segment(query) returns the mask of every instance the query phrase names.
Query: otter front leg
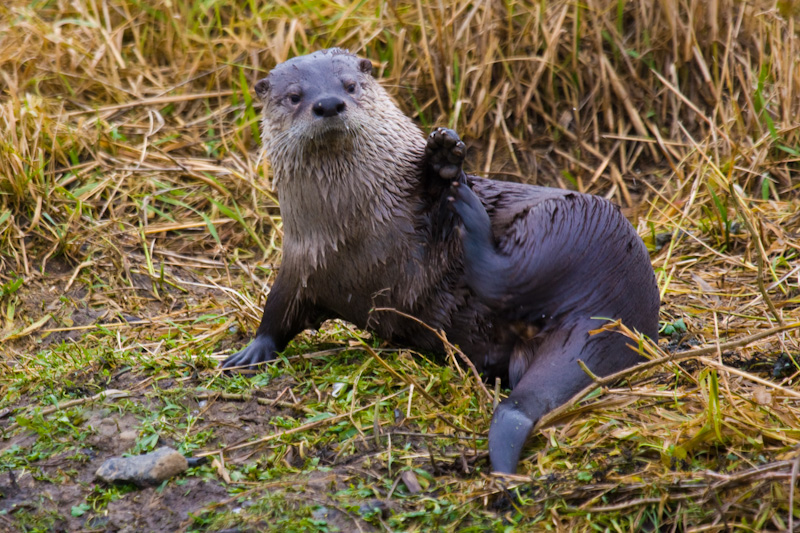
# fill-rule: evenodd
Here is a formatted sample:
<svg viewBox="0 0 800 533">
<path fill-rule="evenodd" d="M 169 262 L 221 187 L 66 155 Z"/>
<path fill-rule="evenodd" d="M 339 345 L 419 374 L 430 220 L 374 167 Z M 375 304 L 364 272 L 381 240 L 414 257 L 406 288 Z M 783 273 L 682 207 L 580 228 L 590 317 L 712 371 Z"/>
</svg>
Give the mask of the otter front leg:
<svg viewBox="0 0 800 533">
<path fill-rule="evenodd" d="M 322 314 L 319 309 L 297 298 L 298 286 L 279 273 L 268 297 L 260 324 L 253 341 L 244 349 L 228 357 L 222 364 L 222 368 L 247 367 L 267 362 L 275 358 L 275 353 L 283 350 L 291 339 L 303 330 L 319 326 L 323 319 Z"/>
</svg>

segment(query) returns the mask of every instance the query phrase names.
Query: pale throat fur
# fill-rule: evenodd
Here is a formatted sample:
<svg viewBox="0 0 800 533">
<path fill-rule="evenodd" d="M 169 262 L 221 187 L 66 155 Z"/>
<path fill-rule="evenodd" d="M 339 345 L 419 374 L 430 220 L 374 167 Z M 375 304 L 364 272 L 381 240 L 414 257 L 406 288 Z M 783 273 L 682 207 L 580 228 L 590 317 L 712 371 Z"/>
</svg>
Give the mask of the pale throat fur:
<svg viewBox="0 0 800 533">
<path fill-rule="evenodd" d="M 362 82 L 363 92 L 341 117 L 322 127 L 309 117 L 302 120 L 288 114 L 279 101 L 266 99 L 262 124 L 262 145 L 272 168 L 274 183 L 279 199 L 284 232 L 284 255 L 281 268 L 290 270 L 297 276 L 301 287 L 305 288 L 316 270 L 336 261 L 339 254 L 347 255 L 349 264 L 359 265 L 358 271 L 351 272 L 352 280 L 341 279 L 343 289 L 385 268 L 392 263 L 401 263 L 430 252 L 420 237 L 416 221 L 410 214 L 418 211 L 420 184 L 426 139 L 413 121 L 402 113 L 388 94 L 371 76 L 364 76 Z M 375 287 L 376 291 L 397 289 L 397 287 Z M 407 245 L 405 250 L 398 249 L 399 242 Z"/>
</svg>

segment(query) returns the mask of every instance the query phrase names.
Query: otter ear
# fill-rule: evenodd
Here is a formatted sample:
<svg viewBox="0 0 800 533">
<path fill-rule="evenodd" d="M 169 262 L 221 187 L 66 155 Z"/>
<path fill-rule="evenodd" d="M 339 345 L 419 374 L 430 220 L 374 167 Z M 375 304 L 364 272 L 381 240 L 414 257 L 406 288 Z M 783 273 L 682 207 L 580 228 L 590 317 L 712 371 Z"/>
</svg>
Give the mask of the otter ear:
<svg viewBox="0 0 800 533">
<path fill-rule="evenodd" d="M 363 58 L 359 59 L 358 66 L 360 71 L 372 75 L 373 66 L 372 62 L 368 59 Z"/>
<path fill-rule="evenodd" d="M 255 92 L 261 99 L 265 99 L 267 96 L 268 91 L 269 93 L 270 86 L 267 78 L 263 78 L 256 83 L 254 87 Z"/>
</svg>

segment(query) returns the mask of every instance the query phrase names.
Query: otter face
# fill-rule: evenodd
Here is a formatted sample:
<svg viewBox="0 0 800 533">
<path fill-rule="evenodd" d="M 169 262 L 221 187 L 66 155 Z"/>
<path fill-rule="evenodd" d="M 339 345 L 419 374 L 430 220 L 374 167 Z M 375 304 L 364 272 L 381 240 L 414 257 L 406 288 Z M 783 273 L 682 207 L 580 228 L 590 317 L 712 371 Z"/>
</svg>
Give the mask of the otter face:
<svg viewBox="0 0 800 533">
<path fill-rule="evenodd" d="M 254 90 L 264 103 L 265 121 L 280 131 L 291 130 L 293 138 L 317 139 L 339 132 L 345 131 L 359 122 L 353 118 L 359 106 L 359 99 L 363 96 L 366 84 L 371 82 L 372 63 L 368 60 L 359 58 L 341 49 L 330 49 L 291 59 L 275 67 L 267 77 L 256 83 Z"/>
</svg>

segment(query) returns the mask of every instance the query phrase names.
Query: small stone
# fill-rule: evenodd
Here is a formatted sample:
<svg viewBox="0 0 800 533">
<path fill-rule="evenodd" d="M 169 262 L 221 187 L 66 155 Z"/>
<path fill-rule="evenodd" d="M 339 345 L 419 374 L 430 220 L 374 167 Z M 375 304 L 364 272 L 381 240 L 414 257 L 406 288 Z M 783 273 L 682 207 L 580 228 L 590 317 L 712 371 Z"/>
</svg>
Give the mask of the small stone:
<svg viewBox="0 0 800 533">
<path fill-rule="evenodd" d="M 328 517 L 329 512 L 330 512 L 328 508 L 324 506 L 320 506 L 312 512 L 312 517 L 316 520 L 326 520 Z"/>
<path fill-rule="evenodd" d="M 116 482 L 130 482 L 142 487 L 159 484 L 165 480 L 183 472 L 189 467 L 186 458 L 175 450 L 168 447 L 162 447 L 153 452 L 138 456 L 124 458 L 120 457 L 109 459 L 96 471 L 95 478 L 109 483 Z"/>
<path fill-rule="evenodd" d="M 131 430 L 127 430 L 120 433 L 118 437 L 120 444 L 120 449 L 124 450 L 129 448 L 134 445 L 138 437 L 138 432 Z"/>
<path fill-rule="evenodd" d="M 118 422 L 114 417 L 109 417 L 101 420 L 97 426 L 97 431 L 100 435 L 107 436 L 114 435 L 119 432 Z"/>
<path fill-rule="evenodd" d="M 363 517 L 379 516 L 385 518 L 388 516 L 388 508 L 385 502 L 375 499 L 372 500 L 368 501 L 361 505 L 358 510 L 359 514 Z"/>
<path fill-rule="evenodd" d="M 415 494 L 421 492 L 422 488 L 414 472 L 410 470 L 405 470 L 400 476 L 402 480 L 411 494 Z"/>
</svg>

